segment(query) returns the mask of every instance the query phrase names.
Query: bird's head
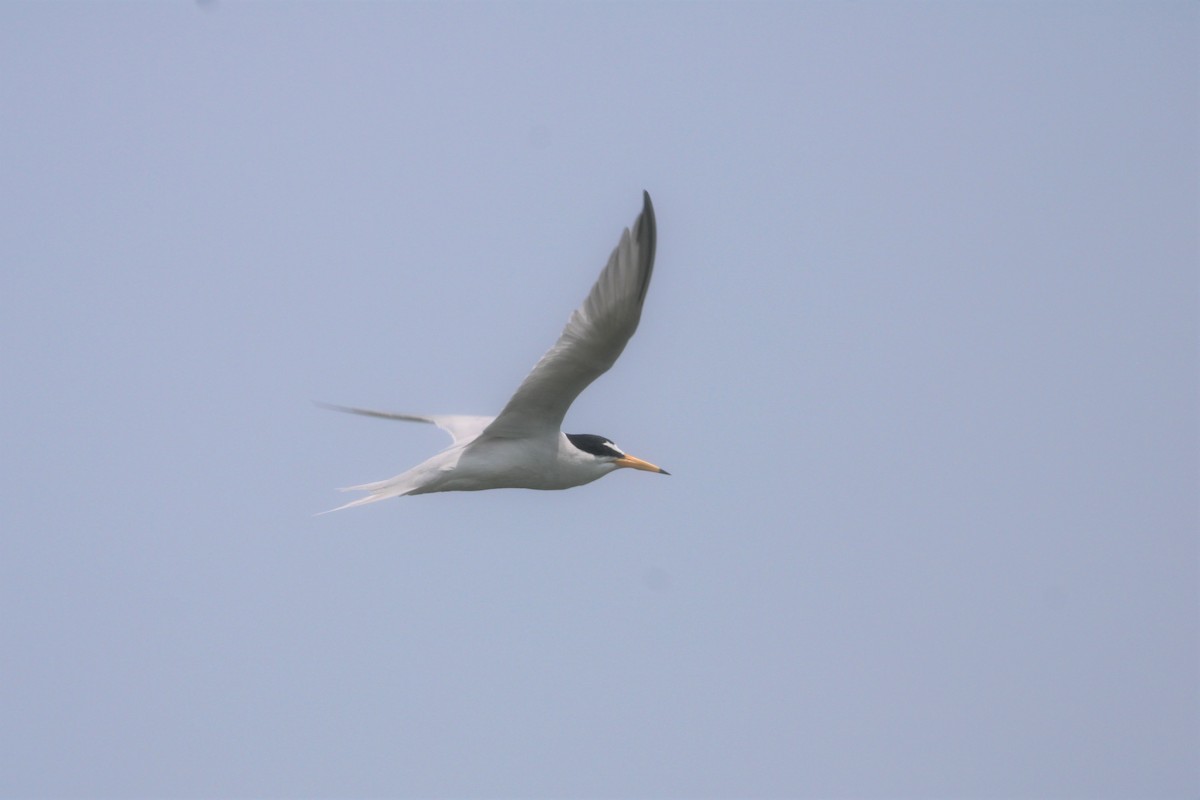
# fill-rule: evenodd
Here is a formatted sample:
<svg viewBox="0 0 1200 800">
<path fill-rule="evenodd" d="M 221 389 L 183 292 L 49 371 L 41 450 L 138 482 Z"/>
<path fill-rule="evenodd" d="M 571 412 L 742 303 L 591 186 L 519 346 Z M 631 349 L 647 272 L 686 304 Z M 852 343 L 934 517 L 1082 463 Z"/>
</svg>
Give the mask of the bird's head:
<svg viewBox="0 0 1200 800">
<path fill-rule="evenodd" d="M 591 434 L 566 434 L 567 438 L 575 448 L 593 457 L 599 462 L 605 464 L 612 464 L 616 468 L 626 467 L 669 475 L 667 471 L 655 465 L 627 454 L 608 438 Z"/>
</svg>

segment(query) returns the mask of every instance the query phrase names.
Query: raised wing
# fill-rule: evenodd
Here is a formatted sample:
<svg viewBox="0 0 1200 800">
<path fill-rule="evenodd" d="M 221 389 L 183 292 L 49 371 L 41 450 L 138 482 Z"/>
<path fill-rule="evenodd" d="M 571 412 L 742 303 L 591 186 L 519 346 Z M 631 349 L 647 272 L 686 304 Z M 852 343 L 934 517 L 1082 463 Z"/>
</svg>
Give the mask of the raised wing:
<svg viewBox="0 0 1200 800">
<path fill-rule="evenodd" d="M 484 435 L 494 438 L 517 438 L 558 432 L 568 408 L 582 391 L 615 363 L 638 326 L 654 263 L 656 240 L 655 216 L 649 194 L 644 192 L 644 207 L 631 229 L 624 230 L 617 247 L 582 305 L 574 311 L 556 344 L 541 358 L 502 411 L 486 429 Z"/>
<path fill-rule="evenodd" d="M 455 444 L 474 439 L 493 421 L 494 417 L 459 415 L 414 415 L 343 406 L 319 402 L 315 404 L 322 408 L 378 418 L 434 424 L 451 436 Z"/>
</svg>

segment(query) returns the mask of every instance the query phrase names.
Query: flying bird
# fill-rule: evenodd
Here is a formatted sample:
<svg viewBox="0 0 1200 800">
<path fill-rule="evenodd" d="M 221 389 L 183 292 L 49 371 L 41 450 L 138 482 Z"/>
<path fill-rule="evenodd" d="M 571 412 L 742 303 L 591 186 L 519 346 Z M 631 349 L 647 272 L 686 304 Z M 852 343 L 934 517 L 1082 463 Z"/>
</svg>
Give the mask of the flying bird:
<svg viewBox="0 0 1200 800">
<path fill-rule="evenodd" d="M 375 417 L 433 424 L 448 433 L 454 441 L 449 448 L 396 477 L 343 489 L 368 493 L 333 511 L 399 496 L 437 492 L 516 488 L 556 490 L 587 484 L 623 467 L 665 474 L 666 470 L 628 454 L 607 438 L 592 434 L 564 434 L 560 429 L 569 406 L 588 385 L 613 366 L 637 328 L 653 269 L 656 244 L 656 223 L 650 196 L 643 192 L 643 208 L 631 230 L 627 228 L 585 301 L 572 313 L 559 339 L 540 359 L 498 416 L 416 415 L 323 404 L 326 408 Z"/>
</svg>

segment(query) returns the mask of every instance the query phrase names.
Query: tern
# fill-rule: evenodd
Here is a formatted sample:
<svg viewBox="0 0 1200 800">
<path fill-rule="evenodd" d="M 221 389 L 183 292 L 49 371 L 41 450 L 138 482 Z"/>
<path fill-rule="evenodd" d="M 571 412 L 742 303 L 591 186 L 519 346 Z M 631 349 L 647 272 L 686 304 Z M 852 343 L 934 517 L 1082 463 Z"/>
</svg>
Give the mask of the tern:
<svg viewBox="0 0 1200 800">
<path fill-rule="evenodd" d="M 374 417 L 433 424 L 451 435 L 452 446 L 408 471 L 386 480 L 343 488 L 368 494 L 332 510 L 338 510 L 400 496 L 452 491 L 474 491 L 503 488 L 558 490 L 588 484 L 622 467 L 667 474 L 662 468 L 628 454 L 607 438 L 592 434 L 564 434 L 560 429 L 569 406 L 584 389 L 613 366 L 637 328 L 653 269 L 656 245 L 656 223 L 650 196 L 643 192 L 643 208 L 630 230 L 626 227 L 602 272 L 582 304 L 572 313 L 559 339 L 540 359 L 497 417 L 406 414 L 319 403 L 322 407 Z"/>
</svg>

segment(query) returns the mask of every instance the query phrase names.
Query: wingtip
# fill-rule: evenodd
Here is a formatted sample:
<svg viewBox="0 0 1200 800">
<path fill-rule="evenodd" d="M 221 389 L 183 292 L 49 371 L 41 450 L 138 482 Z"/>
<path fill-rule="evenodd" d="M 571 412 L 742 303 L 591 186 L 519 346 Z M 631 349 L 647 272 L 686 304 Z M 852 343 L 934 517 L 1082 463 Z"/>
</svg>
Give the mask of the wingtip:
<svg viewBox="0 0 1200 800">
<path fill-rule="evenodd" d="M 648 227 L 653 231 L 656 227 L 656 223 L 654 207 L 648 191 L 643 190 L 643 209 L 639 218 L 646 220 Z"/>
<path fill-rule="evenodd" d="M 635 225 L 634 235 L 643 246 L 647 266 L 645 272 L 645 280 L 641 288 L 639 300 L 643 300 L 647 291 L 655 257 L 657 234 L 657 226 L 654 208 L 648 191 L 643 190 L 644 208 Z"/>
</svg>

